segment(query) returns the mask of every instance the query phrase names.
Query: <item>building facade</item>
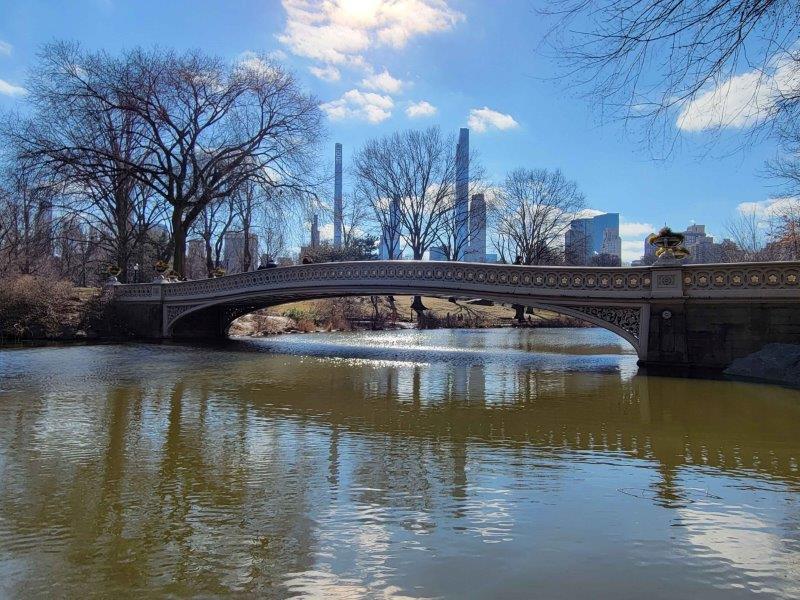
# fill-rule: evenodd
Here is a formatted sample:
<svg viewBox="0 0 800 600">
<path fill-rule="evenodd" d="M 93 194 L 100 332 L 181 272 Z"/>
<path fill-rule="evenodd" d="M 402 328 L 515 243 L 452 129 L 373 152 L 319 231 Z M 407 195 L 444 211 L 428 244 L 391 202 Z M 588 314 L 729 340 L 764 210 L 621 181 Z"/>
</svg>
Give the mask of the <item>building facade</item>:
<svg viewBox="0 0 800 600">
<path fill-rule="evenodd" d="M 471 199 L 469 210 L 469 244 L 465 259 L 470 262 L 487 262 L 487 256 L 486 252 L 487 236 L 486 230 L 487 218 L 486 204 L 484 194 L 474 194 Z"/>
<path fill-rule="evenodd" d="M 187 242 L 187 251 L 185 269 L 187 279 L 202 279 L 208 277 L 208 271 L 206 259 L 206 244 L 204 239 L 192 239 Z"/>
<path fill-rule="evenodd" d="M 399 198 L 395 197 L 390 204 L 387 222 L 383 224 L 382 229 L 379 248 L 379 260 L 391 260 L 400 258 L 400 230 L 401 226 L 400 217 L 400 202 Z"/>
<path fill-rule="evenodd" d="M 454 214 L 455 229 L 454 236 L 454 241 L 456 252 L 463 255 L 468 248 L 469 239 L 469 128 L 460 128 L 459 137 L 456 149 L 456 170 Z"/>
<path fill-rule="evenodd" d="M 258 235 L 250 233 L 247 245 L 245 243 L 246 236 L 243 231 L 226 233 L 224 237 L 224 245 L 222 267 L 227 274 L 231 274 L 248 271 L 254 271 L 258 266 L 259 249 L 258 246 Z M 249 264 L 245 264 L 248 263 L 246 254 L 249 254 Z"/>
<path fill-rule="evenodd" d="M 704 224 L 691 224 L 685 231 L 681 232 L 684 236 L 684 247 L 691 253 L 683 260 L 683 264 L 704 264 L 724 261 L 724 243 L 733 244 L 728 240 L 723 240 L 723 243 L 716 243 L 713 236 L 708 235 Z M 642 259 L 632 263 L 633 265 L 652 264 L 656 259 L 654 246 L 645 239 Z"/>
<path fill-rule="evenodd" d="M 342 246 L 343 234 L 343 211 L 342 188 L 342 143 L 335 143 L 335 171 L 334 194 L 334 246 L 338 248 Z"/>
<path fill-rule="evenodd" d="M 568 263 L 578 265 L 585 265 L 602 264 L 608 266 L 615 264 L 621 264 L 621 238 L 619 234 L 619 213 L 607 213 L 591 217 L 572 220 L 569 228 L 565 234 L 565 256 Z"/>
</svg>

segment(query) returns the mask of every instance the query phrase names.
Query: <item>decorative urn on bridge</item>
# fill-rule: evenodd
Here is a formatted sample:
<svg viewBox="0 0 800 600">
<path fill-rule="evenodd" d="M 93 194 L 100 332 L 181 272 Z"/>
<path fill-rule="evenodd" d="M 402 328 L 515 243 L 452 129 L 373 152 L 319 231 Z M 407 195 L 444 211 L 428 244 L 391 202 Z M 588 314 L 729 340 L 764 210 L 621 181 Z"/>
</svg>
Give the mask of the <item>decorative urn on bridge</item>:
<svg viewBox="0 0 800 600">
<path fill-rule="evenodd" d="M 168 268 L 168 264 L 163 260 L 159 260 L 154 264 L 154 268 L 157 274 L 155 280 L 154 278 L 154 283 L 165 283 L 166 281 L 165 273 Z"/>
<path fill-rule="evenodd" d="M 676 265 L 691 254 L 683 245 L 684 237 L 683 233 L 673 232 L 669 227 L 665 227 L 653 234 L 647 237 L 647 242 L 656 248 L 655 253 L 657 259 L 655 265 Z"/>
<path fill-rule="evenodd" d="M 121 274 L 122 270 L 117 264 L 112 264 L 107 267 L 106 271 L 109 276 L 106 282 L 106 285 L 116 285 L 120 284 L 118 277 Z"/>
</svg>

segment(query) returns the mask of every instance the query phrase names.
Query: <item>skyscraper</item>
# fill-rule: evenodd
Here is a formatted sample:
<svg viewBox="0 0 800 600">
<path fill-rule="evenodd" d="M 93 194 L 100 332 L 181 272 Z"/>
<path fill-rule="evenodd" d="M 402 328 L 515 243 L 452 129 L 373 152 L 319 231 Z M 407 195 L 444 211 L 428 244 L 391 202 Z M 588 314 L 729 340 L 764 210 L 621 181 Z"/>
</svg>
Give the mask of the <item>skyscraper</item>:
<svg viewBox="0 0 800 600">
<path fill-rule="evenodd" d="M 310 247 L 314 248 L 318 247 L 320 243 L 319 222 L 318 215 L 314 214 L 312 218 L 310 240 Z"/>
<path fill-rule="evenodd" d="M 468 249 L 469 223 L 469 146 L 469 128 L 461 128 L 456 150 L 456 195 L 454 209 L 455 228 L 454 243 L 454 250 L 463 256 Z"/>
<path fill-rule="evenodd" d="M 227 274 L 231 274 L 246 271 L 254 271 L 257 267 L 259 253 L 258 244 L 258 235 L 251 233 L 247 239 L 247 248 L 245 248 L 245 233 L 241 231 L 225 233 L 224 239 L 223 268 Z M 249 260 L 249 265 L 244 265 Z M 249 257 L 245 255 L 249 253 Z"/>
<path fill-rule="evenodd" d="M 621 259 L 621 240 L 619 236 L 619 213 L 607 213 L 592 217 L 573 220 L 565 234 L 565 252 L 567 261 L 572 264 L 585 265 L 592 265 L 602 255 Z"/>
<path fill-rule="evenodd" d="M 469 249 L 466 255 L 466 260 L 473 262 L 486 262 L 486 202 L 483 194 L 473 194 L 469 209 Z"/>
<path fill-rule="evenodd" d="M 391 260 L 399 258 L 400 248 L 400 210 L 399 197 L 394 197 L 390 205 L 388 219 L 382 228 L 382 232 L 379 249 L 379 260 Z"/>
<path fill-rule="evenodd" d="M 342 243 L 343 217 L 342 192 L 342 147 L 341 143 L 335 143 L 335 178 L 334 201 L 334 243 L 335 247 L 341 247 Z"/>
</svg>

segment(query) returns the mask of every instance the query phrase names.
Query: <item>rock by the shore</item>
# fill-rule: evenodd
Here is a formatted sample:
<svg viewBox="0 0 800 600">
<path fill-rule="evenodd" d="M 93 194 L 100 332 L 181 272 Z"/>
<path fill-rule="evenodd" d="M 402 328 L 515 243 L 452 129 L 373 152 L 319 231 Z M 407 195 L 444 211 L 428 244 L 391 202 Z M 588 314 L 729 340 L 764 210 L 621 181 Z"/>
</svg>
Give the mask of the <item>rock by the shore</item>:
<svg viewBox="0 0 800 600">
<path fill-rule="evenodd" d="M 766 345 L 759 351 L 742 358 L 737 359 L 725 370 L 725 374 L 763 380 L 788 385 L 800 387 L 800 345 L 777 343 L 772 343 Z"/>
<path fill-rule="evenodd" d="M 257 316 L 252 314 L 248 314 L 235 320 L 231 325 L 229 330 L 229 334 L 235 336 L 245 336 L 256 337 L 288 332 L 296 330 L 297 324 L 293 319 L 285 316 L 261 315 Z"/>
</svg>

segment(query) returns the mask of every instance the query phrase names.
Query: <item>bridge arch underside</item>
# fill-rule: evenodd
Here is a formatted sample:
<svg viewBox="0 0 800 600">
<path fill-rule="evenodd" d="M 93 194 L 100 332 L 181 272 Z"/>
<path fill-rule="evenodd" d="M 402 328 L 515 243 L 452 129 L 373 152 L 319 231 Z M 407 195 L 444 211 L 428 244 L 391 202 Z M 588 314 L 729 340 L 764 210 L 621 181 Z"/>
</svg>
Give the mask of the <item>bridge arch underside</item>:
<svg viewBox="0 0 800 600">
<path fill-rule="evenodd" d="M 372 287 L 361 289 L 346 288 L 338 289 L 313 289 L 283 293 L 252 293 L 216 299 L 209 301 L 165 305 L 163 336 L 171 338 L 181 339 L 216 338 L 225 337 L 230 324 L 239 317 L 258 310 L 298 301 L 361 296 L 409 296 L 414 295 L 465 300 L 482 299 L 507 304 L 514 304 L 541 309 L 577 318 L 612 332 L 630 343 L 640 358 L 644 358 L 647 347 L 647 324 L 649 317 L 649 304 L 639 301 L 614 301 L 602 299 L 581 300 L 553 297 L 535 297 L 522 295 L 464 292 L 453 290 L 409 287 L 400 289 L 396 287 L 387 288 Z"/>
</svg>

